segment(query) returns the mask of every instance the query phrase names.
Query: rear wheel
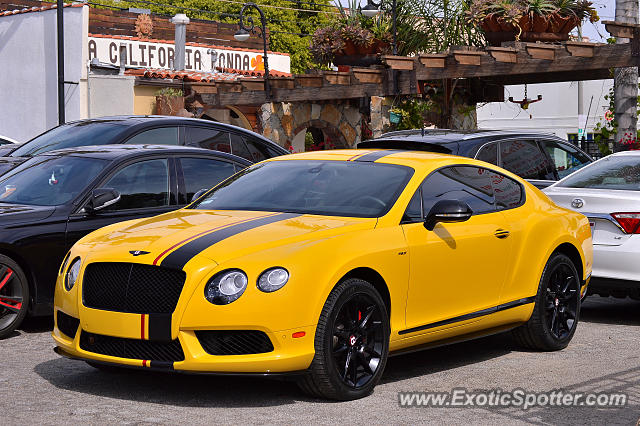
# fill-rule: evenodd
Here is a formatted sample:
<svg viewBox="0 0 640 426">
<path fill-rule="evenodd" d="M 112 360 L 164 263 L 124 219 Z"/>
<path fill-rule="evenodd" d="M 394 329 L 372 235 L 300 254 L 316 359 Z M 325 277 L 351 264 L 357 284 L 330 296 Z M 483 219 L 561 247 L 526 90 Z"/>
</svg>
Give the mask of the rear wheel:
<svg viewBox="0 0 640 426">
<path fill-rule="evenodd" d="M 519 343 L 527 348 L 550 351 L 563 349 L 568 345 L 574 334 L 578 323 L 580 307 L 580 279 L 574 264 L 569 257 L 560 253 L 554 253 L 547 263 L 540 282 L 533 312 L 531 317 L 527 323 L 514 330 L 513 335 Z"/>
<path fill-rule="evenodd" d="M 12 259 L 0 254 L 0 338 L 8 337 L 22 322 L 28 310 L 29 293 L 29 289 L 26 277 L 21 268 Z"/>
<path fill-rule="evenodd" d="M 349 400 L 361 398 L 370 394 L 380 379 L 387 361 L 390 330 L 387 309 L 380 295 L 370 283 L 359 279 L 349 279 L 340 284 L 330 293 L 320 317 L 315 337 L 315 355 L 307 375 L 300 382 L 301 389 L 314 396 L 340 400 Z"/>
</svg>

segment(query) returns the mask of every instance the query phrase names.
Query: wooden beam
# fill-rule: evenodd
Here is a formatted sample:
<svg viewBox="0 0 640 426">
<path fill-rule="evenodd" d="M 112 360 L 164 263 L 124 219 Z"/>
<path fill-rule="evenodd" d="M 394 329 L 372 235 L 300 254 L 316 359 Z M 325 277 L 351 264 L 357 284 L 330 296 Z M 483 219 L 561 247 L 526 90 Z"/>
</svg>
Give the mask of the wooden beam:
<svg viewBox="0 0 640 426">
<path fill-rule="evenodd" d="M 414 66 L 414 57 L 401 56 L 383 55 L 381 58 L 382 62 L 390 68 L 398 70 L 413 70 Z"/>
<path fill-rule="evenodd" d="M 596 45 L 592 43 L 576 42 L 566 42 L 565 46 L 568 52 L 573 56 L 585 57 L 589 57 L 589 58 L 593 57 L 594 49 Z"/>
<path fill-rule="evenodd" d="M 577 81 L 598 80 L 608 79 L 613 78 L 609 69 L 600 69 L 602 70 L 570 71 L 548 73 L 526 74 L 489 77 L 483 77 L 482 80 L 488 83 L 492 83 L 505 85 L 528 84 Z"/>
<path fill-rule="evenodd" d="M 446 60 L 449 54 L 421 54 L 419 57 L 419 61 L 424 67 L 433 68 L 445 68 Z"/>
<path fill-rule="evenodd" d="M 611 68 L 632 67 L 640 65 L 640 57 L 633 57 L 631 43 L 611 45 L 595 45 L 592 58 L 573 56 L 565 49 L 555 49 L 554 61 L 539 59 L 533 59 L 523 50 L 517 50 L 516 63 L 498 62 L 488 55 L 481 56 L 480 66 L 459 65 L 451 55 L 447 56 L 444 68 L 417 67 L 416 74 L 417 80 L 436 80 L 448 78 L 470 78 L 499 76 L 504 77 L 514 75 L 585 71 L 606 70 Z"/>
<path fill-rule="evenodd" d="M 513 63 L 517 63 L 517 54 L 518 50 L 513 48 L 505 47 L 487 47 L 486 49 L 496 61 L 501 62 Z"/>
<path fill-rule="evenodd" d="M 604 24 L 607 31 L 613 36 L 619 38 L 626 38 L 630 39 L 634 38 L 634 29 L 640 28 L 640 25 L 624 23 L 620 22 L 612 21 L 602 21 L 602 24 Z"/>
</svg>

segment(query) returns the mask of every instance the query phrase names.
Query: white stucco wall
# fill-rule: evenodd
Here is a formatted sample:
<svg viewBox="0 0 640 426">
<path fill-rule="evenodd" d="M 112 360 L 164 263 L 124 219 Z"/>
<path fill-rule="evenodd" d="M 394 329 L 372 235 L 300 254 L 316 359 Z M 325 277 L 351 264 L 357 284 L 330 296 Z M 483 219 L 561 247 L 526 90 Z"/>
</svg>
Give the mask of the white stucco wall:
<svg viewBox="0 0 640 426">
<path fill-rule="evenodd" d="M 37 12 L 32 12 L 0 17 L 0 70 L 2 74 L 0 80 L 0 133 L 20 141 L 25 141 L 58 124 L 57 87 L 56 9 Z M 86 114 L 86 72 L 88 17 L 88 7 L 64 7 L 65 80 L 80 84 L 65 84 L 66 121 L 82 118 Z"/>
<path fill-rule="evenodd" d="M 134 76 L 102 75 L 89 74 L 89 114 L 90 118 L 97 117 L 119 115 L 130 115 L 134 114 L 134 84 L 135 80 Z"/>
<path fill-rule="evenodd" d="M 530 105 L 528 110 L 522 110 L 519 105 L 507 101 L 503 103 L 489 103 L 477 109 L 478 127 L 484 129 L 534 130 L 543 132 L 554 133 L 558 136 L 566 139 L 568 134 L 578 133 L 578 82 L 562 82 L 560 83 L 532 84 L 527 87 L 529 99 L 536 99 L 539 94 L 543 97 L 542 101 Z M 591 109 L 587 123 L 587 133 L 592 132 L 596 123 L 602 120 L 609 103 L 604 99 L 613 83 L 613 80 L 596 80 L 583 82 L 583 113 L 587 116 L 591 102 Z M 505 100 L 511 96 L 516 100 L 522 100 L 524 96 L 524 85 L 505 86 Z"/>
</svg>

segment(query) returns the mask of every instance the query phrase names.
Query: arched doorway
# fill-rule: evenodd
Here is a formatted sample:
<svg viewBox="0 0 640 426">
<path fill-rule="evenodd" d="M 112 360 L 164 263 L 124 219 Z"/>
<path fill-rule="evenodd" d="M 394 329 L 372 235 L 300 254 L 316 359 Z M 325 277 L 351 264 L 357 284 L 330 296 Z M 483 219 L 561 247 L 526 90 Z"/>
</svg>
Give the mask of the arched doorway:
<svg viewBox="0 0 640 426">
<path fill-rule="evenodd" d="M 238 108 L 231 106 L 226 106 L 225 108 L 207 109 L 200 118 L 233 125 L 253 131 L 250 122 L 242 112 Z"/>
<path fill-rule="evenodd" d="M 292 148 L 294 152 L 301 152 L 322 150 L 329 149 L 339 149 L 348 147 L 344 137 L 338 128 L 328 123 L 321 120 L 312 120 L 296 128 L 291 144 Z"/>
</svg>

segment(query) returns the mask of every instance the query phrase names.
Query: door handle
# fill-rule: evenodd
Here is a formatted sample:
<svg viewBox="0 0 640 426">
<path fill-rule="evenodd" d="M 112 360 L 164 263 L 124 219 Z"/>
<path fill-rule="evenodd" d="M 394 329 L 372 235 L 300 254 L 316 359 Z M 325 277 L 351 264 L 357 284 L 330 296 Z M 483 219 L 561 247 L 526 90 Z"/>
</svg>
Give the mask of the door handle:
<svg viewBox="0 0 640 426">
<path fill-rule="evenodd" d="M 497 238 L 502 239 L 507 238 L 510 234 L 510 232 L 506 230 L 501 229 L 497 229 L 494 234 Z"/>
</svg>

